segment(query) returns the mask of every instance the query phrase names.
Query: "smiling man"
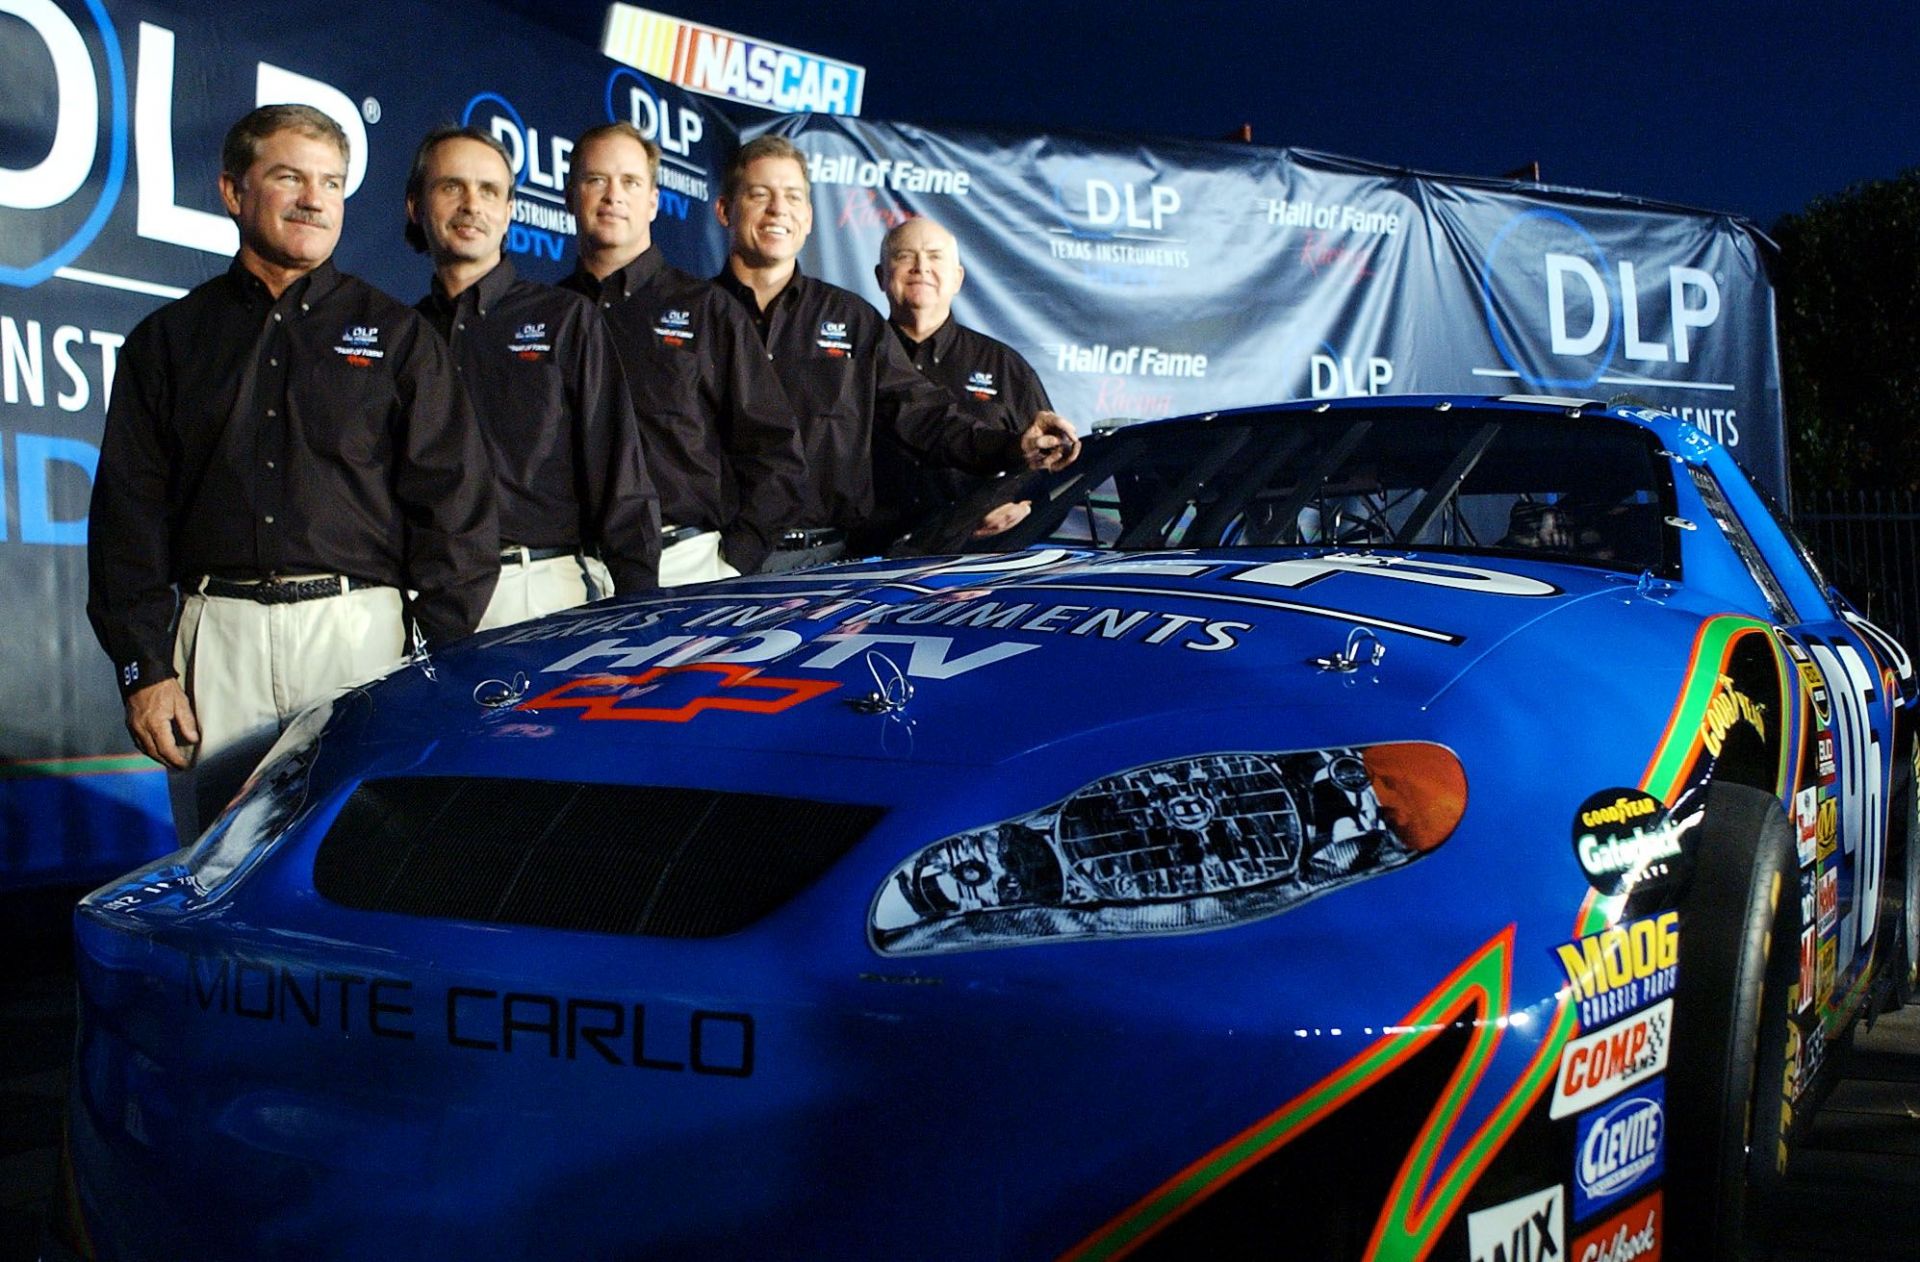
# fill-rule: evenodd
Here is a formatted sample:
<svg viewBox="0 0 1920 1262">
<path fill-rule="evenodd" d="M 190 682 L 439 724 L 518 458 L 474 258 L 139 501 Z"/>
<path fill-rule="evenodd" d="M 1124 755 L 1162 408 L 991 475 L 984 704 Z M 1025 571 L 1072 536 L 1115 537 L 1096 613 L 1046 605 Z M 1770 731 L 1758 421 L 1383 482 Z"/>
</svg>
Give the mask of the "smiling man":
<svg viewBox="0 0 1920 1262">
<path fill-rule="evenodd" d="M 795 416 L 743 312 L 714 286 L 668 265 L 650 235 L 658 207 L 659 148 L 629 123 L 611 123 L 585 131 L 572 150 L 567 201 L 578 222 L 579 267 L 562 284 L 597 305 L 610 329 L 625 372 L 664 523 L 659 583 L 667 587 L 756 572 L 797 515 L 804 476 Z"/>
<path fill-rule="evenodd" d="M 903 525 L 904 504 L 878 502 L 874 484 L 875 452 L 885 446 L 890 459 L 987 475 L 1022 465 L 1056 470 L 1076 458 L 1079 443 L 1070 421 L 1046 409 L 1024 418 L 1017 433 L 971 416 L 915 369 L 875 308 L 851 292 L 803 274 L 797 262 L 813 223 L 805 156 L 786 138 L 767 134 L 744 144 L 730 165 L 716 213 L 731 235 L 730 257 L 717 282 L 752 315 L 799 419 L 810 481 L 800 523 L 807 529 L 804 546 L 776 563 L 778 569 L 830 560 L 850 547 L 856 554 L 883 550 Z"/>
<path fill-rule="evenodd" d="M 888 302 L 888 322 L 911 363 L 969 415 L 1017 435 L 1037 413 L 1051 411 L 1051 402 L 1037 373 L 1019 353 L 1007 345 L 959 323 L 951 312 L 966 275 L 955 235 L 931 218 L 914 217 L 892 227 L 883 238 L 874 275 Z M 880 503 L 901 503 L 904 522 L 918 521 L 976 489 L 984 480 L 952 469 L 933 468 L 888 457 L 888 447 L 875 452 L 876 495 Z M 1010 505 L 1002 520 L 1017 516 Z"/>
<path fill-rule="evenodd" d="M 348 144 L 337 122 L 307 105 L 260 107 L 232 127 L 223 146 L 219 193 L 239 232 L 240 249 L 229 270 L 141 321 L 121 349 L 90 509 L 88 616 L 116 668 L 130 732 L 139 750 L 170 769 L 176 828 L 188 839 L 227 801 L 288 720 L 311 702 L 399 663 L 413 634 L 430 646 L 470 633 L 486 605 L 498 570 L 495 501 L 485 448 L 442 342 L 412 310 L 331 264 L 344 213 Z"/>
<path fill-rule="evenodd" d="M 638 430 L 612 339 L 590 302 L 573 293 L 521 278 L 502 252 L 513 209 L 514 175 L 508 153 L 495 137 L 476 127 L 447 127 L 428 134 L 416 151 L 406 190 L 406 240 L 435 263 L 431 291 L 416 306 L 450 345 L 488 445 L 498 483 L 501 577 L 479 629 L 508 625 L 612 594 L 647 589 L 655 585 L 659 550 L 658 508 L 642 457 Z"/>
</svg>

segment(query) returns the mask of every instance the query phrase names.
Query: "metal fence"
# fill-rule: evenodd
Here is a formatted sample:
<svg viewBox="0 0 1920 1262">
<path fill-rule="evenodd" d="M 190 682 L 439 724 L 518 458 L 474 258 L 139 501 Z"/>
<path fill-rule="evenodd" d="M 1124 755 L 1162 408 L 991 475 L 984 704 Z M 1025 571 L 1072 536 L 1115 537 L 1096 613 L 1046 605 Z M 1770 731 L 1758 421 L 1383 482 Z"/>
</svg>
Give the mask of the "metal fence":
<svg viewBox="0 0 1920 1262">
<path fill-rule="evenodd" d="M 1920 499 L 1911 491 L 1820 492 L 1797 495 L 1796 529 L 1826 573 L 1826 577 L 1866 615 L 1899 639 L 1909 652 L 1920 656 Z"/>
</svg>

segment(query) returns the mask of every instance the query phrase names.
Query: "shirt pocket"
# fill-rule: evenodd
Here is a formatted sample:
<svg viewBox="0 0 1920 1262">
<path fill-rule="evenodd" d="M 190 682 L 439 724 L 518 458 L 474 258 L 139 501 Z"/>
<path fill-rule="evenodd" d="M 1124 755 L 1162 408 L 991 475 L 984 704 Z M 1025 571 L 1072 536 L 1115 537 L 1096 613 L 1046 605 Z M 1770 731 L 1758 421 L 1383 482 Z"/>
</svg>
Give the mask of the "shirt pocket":
<svg viewBox="0 0 1920 1262">
<path fill-rule="evenodd" d="M 290 382 L 288 403 L 306 447 L 321 456 L 349 466 L 362 467 L 387 461 L 391 446 L 390 432 L 396 410 L 396 398 L 390 377 L 379 361 L 363 365 L 329 353 L 329 359 L 310 364 L 295 372 Z"/>
</svg>

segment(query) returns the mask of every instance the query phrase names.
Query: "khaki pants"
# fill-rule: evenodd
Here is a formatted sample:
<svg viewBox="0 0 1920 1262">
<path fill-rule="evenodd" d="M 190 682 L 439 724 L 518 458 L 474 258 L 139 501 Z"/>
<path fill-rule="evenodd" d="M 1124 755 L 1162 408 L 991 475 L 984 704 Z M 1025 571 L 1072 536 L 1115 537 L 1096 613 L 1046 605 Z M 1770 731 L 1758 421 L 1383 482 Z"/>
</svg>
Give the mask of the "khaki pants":
<svg viewBox="0 0 1920 1262">
<path fill-rule="evenodd" d="M 170 774 L 169 785 L 177 831 L 184 843 L 193 840 L 235 794 L 291 718 L 315 701 L 389 672 L 405 658 L 406 640 L 400 591 L 391 587 L 375 587 L 297 603 L 272 605 L 187 592 L 176 637 L 174 664 L 193 709 L 201 737 L 188 770 Z"/>
<path fill-rule="evenodd" d="M 491 601 L 476 630 L 487 630 L 510 625 L 610 596 L 615 587 L 606 567 L 597 557 L 568 555 L 537 560 L 504 562 Z"/>
<path fill-rule="evenodd" d="M 708 530 L 662 549 L 659 570 L 659 585 L 664 588 L 711 581 L 739 576 L 739 571 L 725 561 L 720 552 L 720 533 Z"/>
</svg>

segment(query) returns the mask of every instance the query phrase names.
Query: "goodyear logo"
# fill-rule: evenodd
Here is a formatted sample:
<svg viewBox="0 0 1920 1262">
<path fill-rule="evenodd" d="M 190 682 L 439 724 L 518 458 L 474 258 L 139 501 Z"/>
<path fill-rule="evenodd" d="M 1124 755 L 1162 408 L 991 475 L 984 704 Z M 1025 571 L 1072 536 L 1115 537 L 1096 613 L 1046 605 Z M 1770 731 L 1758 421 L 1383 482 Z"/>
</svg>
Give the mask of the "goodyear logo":
<svg viewBox="0 0 1920 1262">
<path fill-rule="evenodd" d="M 1556 957 L 1579 1004 L 1582 1027 L 1590 1030 L 1672 995 L 1677 967 L 1677 912 L 1670 912 L 1612 927 L 1556 947 Z"/>
<path fill-rule="evenodd" d="M 1702 741 L 1713 756 L 1719 756 L 1729 733 L 1737 724 L 1746 723 L 1764 740 L 1766 736 L 1766 708 L 1735 687 L 1730 677 L 1722 673 L 1701 723 L 1700 732 Z"/>
</svg>

